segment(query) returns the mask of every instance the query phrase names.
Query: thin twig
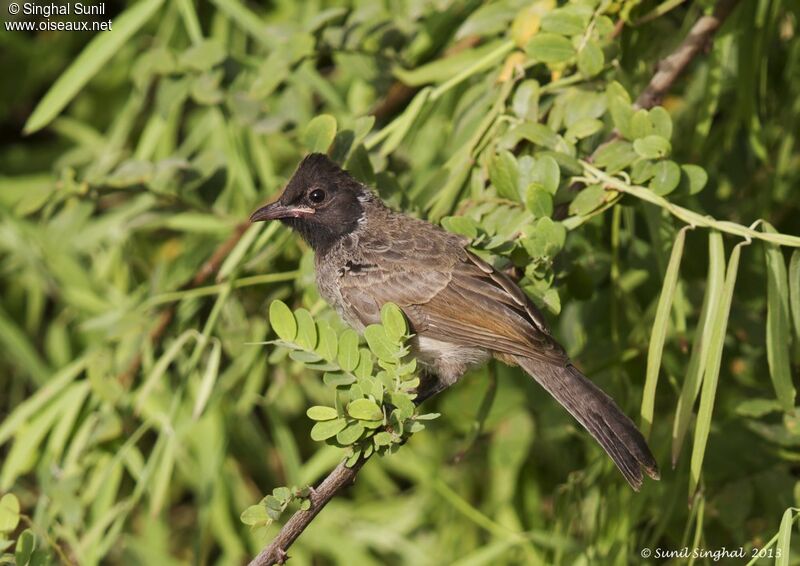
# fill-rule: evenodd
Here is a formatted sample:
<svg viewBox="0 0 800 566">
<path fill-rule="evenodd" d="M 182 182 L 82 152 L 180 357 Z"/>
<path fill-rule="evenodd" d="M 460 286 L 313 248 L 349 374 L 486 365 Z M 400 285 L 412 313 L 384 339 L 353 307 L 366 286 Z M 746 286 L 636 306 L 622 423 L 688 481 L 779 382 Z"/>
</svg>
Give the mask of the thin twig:
<svg viewBox="0 0 800 566">
<path fill-rule="evenodd" d="M 649 109 L 660 103 L 664 95 L 672 86 L 682 72 L 699 52 L 707 47 L 711 39 L 728 16 L 739 0 L 720 0 L 711 15 L 700 17 L 681 44 L 671 54 L 660 61 L 655 74 L 635 102 L 635 107 Z"/>
<path fill-rule="evenodd" d="M 586 173 L 608 188 L 627 194 L 660 207 L 687 224 L 694 227 L 698 226 L 709 228 L 748 239 L 756 239 L 783 246 L 800 248 L 800 237 L 787 234 L 760 232 L 754 229 L 760 220 L 748 227 L 729 221 L 718 220 L 710 216 L 700 214 L 675 204 L 656 194 L 647 188 L 626 183 L 616 177 L 612 176 L 585 161 L 581 163 Z"/>
</svg>

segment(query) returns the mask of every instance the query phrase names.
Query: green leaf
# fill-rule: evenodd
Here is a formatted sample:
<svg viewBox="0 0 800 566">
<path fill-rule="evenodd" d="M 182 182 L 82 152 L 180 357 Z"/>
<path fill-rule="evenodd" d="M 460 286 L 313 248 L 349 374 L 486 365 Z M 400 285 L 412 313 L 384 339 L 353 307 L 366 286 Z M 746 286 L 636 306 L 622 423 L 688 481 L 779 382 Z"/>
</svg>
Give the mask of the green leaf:
<svg viewBox="0 0 800 566">
<path fill-rule="evenodd" d="M 644 138 L 653 134 L 653 126 L 646 109 L 639 109 L 634 111 L 630 123 L 630 135 L 632 139 Z"/>
<path fill-rule="evenodd" d="M 596 166 L 605 169 L 607 173 L 611 174 L 623 170 L 635 162 L 639 157 L 634 150 L 630 142 L 622 140 L 616 140 L 599 148 L 595 156 L 594 162 Z"/>
<path fill-rule="evenodd" d="M 796 338 L 800 343 L 800 250 L 795 250 L 792 255 L 789 266 L 788 276 L 790 296 L 790 308 L 794 325 Z"/>
<path fill-rule="evenodd" d="M 303 348 L 310 351 L 316 349 L 317 339 L 316 325 L 312 316 L 309 311 L 303 308 L 299 308 L 293 313 L 297 322 L 297 335 L 295 340 L 298 345 Z"/>
<path fill-rule="evenodd" d="M 335 436 L 347 426 L 347 421 L 342 418 L 337 418 L 339 419 L 318 422 L 313 426 L 310 435 L 313 440 L 318 441 L 323 441 Z"/>
<path fill-rule="evenodd" d="M 560 181 L 560 169 L 559 165 L 555 159 L 549 155 L 545 155 L 540 157 L 536 160 L 533 172 L 533 177 L 536 182 L 540 183 L 542 187 L 552 195 L 556 194 Z"/>
<path fill-rule="evenodd" d="M 790 324 L 788 279 L 783 254 L 779 245 L 766 242 L 765 247 L 767 279 L 767 312 L 766 335 L 767 357 L 770 375 L 778 400 L 786 412 L 793 411 L 795 399 L 795 390 L 792 380 L 790 361 L 791 331 Z M 764 231 L 768 233 L 776 233 L 775 229 L 764 221 Z"/>
<path fill-rule="evenodd" d="M 612 118 L 615 128 L 626 138 L 631 139 L 631 122 L 634 112 L 629 95 L 623 86 L 616 81 L 609 84 L 606 90 L 608 108 Z"/>
<path fill-rule="evenodd" d="M 265 506 L 261 504 L 253 505 L 246 508 L 240 515 L 240 522 L 249 526 L 255 526 L 267 524 L 271 522 Z"/>
<path fill-rule="evenodd" d="M 548 64 L 561 63 L 565 62 L 572 58 L 575 54 L 575 50 L 570 40 L 558 34 L 544 32 L 537 34 L 530 39 L 526 47 L 526 53 L 534 60 Z"/>
<path fill-rule="evenodd" d="M 18 498 L 13 493 L 6 493 L 0 500 L 0 536 L 4 533 L 10 533 L 16 529 L 20 519 L 20 506 Z"/>
<path fill-rule="evenodd" d="M 208 402 L 218 377 L 222 350 L 222 345 L 219 340 L 215 340 L 208 358 L 208 362 L 201 381 L 197 394 L 192 414 L 193 419 L 198 419 L 202 414 Z"/>
<path fill-rule="evenodd" d="M 373 364 L 373 359 L 372 352 L 366 348 L 359 348 L 359 359 L 358 364 L 354 371 L 356 376 L 363 379 L 369 378 L 372 374 Z M 394 359 L 389 359 L 386 361 L 394 361 Z"/>
<path fill-rule="evenodd" d="M 324 374 L 323 381 L 327 386 L 332 387 L 338 387 L 352 384 L 356 381 L 355 377 L 349 374 L 337 372 L 329 372 Z"/>
<path fill-rule="evenodd" d="M 651 190 L 656 194 L 660 196 L 664 196 L 670 193 L 677 187 L 680 182 L 681 174 L 681 169 L 675 162 L 669 160 L 656 163 L 653 170 L 654 174 L 649 185 Z"/>
<path fill-rule="evenodd" d="M 389 336 L 386 329 L 380 325 L 374 324 L 367 327 L 364 331 L 364 336 L 371 351 L 379 358 L 383 360 L 390 361 L 394 360 L 398 352 L 398 347 L 394 340 Z"/>
<path fill-rule="evenodd" d="M 599 74 L 603 69 L 605 63 L 604 52 L 595 40 L 590 39 L 578 53 L 577 64 L 579 72 L 586 78 L 591 78 Z"/>
<path fill-rule="evenodd" d="M 322 361 L 322 357 L 317 354 L 313 352 L 303 351 L 291 351 L 289 354 L 290 358 L 296 361 L 306 364 L 314 364 Z"/>
<path fill-rule="evenodd" d="M 36 541 L 34 533 L 29 529 L 25 529 L 18 537 L 15 549 L 15 562 L 17 566 L 25 566 L 29 565 L 36 549 Z"/>
<path fill-rule="evenodd" d="M 359 360 L 359 342 L 358 335 L 352 329 L 347 329 L 339 336 L 339 344 L 337 360 L 340 367 L 347 372 L 352 372 L 357 367 Z"/>
<path fill-rule="evenodd" d="M 465 236 L 471 239 L 477 238 L 479 224 L 474 219 L 464 216 L 450 216 L 442 219 L 441 224 L 449 232 Z"/>
<path fill-rule="evenodd" d="M 569 210 L 570 214 L 581 216 L 585 216 L 600 207 L 606 200 L 607 194 L 602 185 L 596 184 L 584 188 L 578 194 L 574 200 L 570 203 Z"/>
<path fill-rule="evenodd" d="M 679 397 L 673 425 L 672 440 L 672 462 L 675 467 L 691 420 L 694 404 L 699 393 L 705 370 L 708 365 L 709 346 L 721 298 L 725 277 L 724 248 L 721 233 L 712 230 L 709 234 L 709 261 L 705 292 L 685 378 Z"/>
<path fill-rule="evenodd" d="M 272 326 L 278 336 L 283 340 L 287 342 L 293 342 L 297 334 L 297 323 L 293 313 L 286 304 L 279 300 L 275 300 L 270 305 L 269 318 Z"/>
<path fill-rule="evenodd" d="M 337 122 L 335 118 L 328 114 L 322 114 L 312 119 L 307 125 L 303 135 L 303 144 L 309 152 L 316 153 L 325 153 L 327 152 L 335 137 L 337 129 Z"/>
<path fill-rule="evenodd" d="M 369 155 L 363 144 L 359 144 L 352 152 L 346 164 L 346 168 L 349 173 L 364 183 L 369 184 L 374 184 L 375 180 L 375 175 Z"/>
<path fill-rule="evenodd" d="M 535 218 L 548 217 L 552 216 L 553 210 L 553 196 L 539 183 L 531 183 L 526 190 L 526 200 L 525 198 L 526 207 Z"/>
<path fill-rule="evenodd" d="M 671 139 L 673 129 L 671 117 L 667 110 L 660 106 L 657 106 L 649 110 L 648 116 L 653 127 L 653 131 L 652 133 L 660 136 L 668 140 Z"/>
<path fill-rule="evenodd" d="M 213 39 L 205 40 L 198 44 L 192 46 L 182 53 L 179 59 L 181 65 L 196 71 L 206 71 L 220 63 L 225 59 L 226 53 L 224 45 L 220 41 Z"/>
<path fill-rule="evenodd" d="M 508 151 L 503 150 L 492 160 L 489 166 L 489 176 L 491 183 L 496 189 L 499 196 L 510 200 L 519 201 L 520 197 L 518 187 L 518 181 L 519 173 L 516 160 L 512 154 Z"/>
<path fill-rule="evenodd" d="M 385 329 L 389 339 L 399 344 L 408 331 L 405 316 L 400 308 L 396 305 L 392 303 L 385 303 L 381 309 L 381 318 L 382 324 Z"/>
<path fill-rule="evenodd" d="M 526 250 L 532 258 L 553 257 L 563 248 L 566 238 L 566 230 L 563 224 L 556 222 L 547 217 L 537 219 L 533 225 L 525 228 L 524 231 L 527 237 L 521 241 Z"/>
<path fill-rule="evenodd" d="M 512 101 L 512 108 L 515 115 L 521 119 L 530 122 L 538 122 L 538 111 L 540 86 L 538 82 L 532 79 L 528 79 L 521 82 L 515 91 Z"/>
<path fill-rule="evenodd" d="M 569 141 L 574 143 L 577 140 L 586 138 L 602 130 L 604 125 L 602 121 L 594 118 L 587 117 L 579 120 L 572 124 L 565 132 L 564 137 Z"/>
<path fill-rule="evenodd" d="M 526 139 L 535 145 L 551 149 L 557 149 L 562 142 L 560 137 L 550 128 L 543 124 L 529 122 L 525 122 L 514 127 L 505 134 L 500 141 L 500 146 L 508 148 L 512 148 L 518 144 L 522 139 Z"/>
<path fill-rule="evenodd" d="M 586 22 L 584 17 L 567 7 L 557 9 L 549 12 L 544 15 L 541 20 L 541 30 L 544 32 L 550 32 L 566 36 L 570 36 L 582 34 L 585 28 Z"/>
<path fill-rule="evenodd" d="M 338 344 L 337 334 L 327 321 L 317 321 L 317 327 L 318 341 L 316 350 L 325 360 L 333 361 L 337 360 Z"/>
<path fill-rule="evenodd" d="M 384 417 L 380 407 L 373 401 L 369 399 L 363 398 L 354 400 L 347 405 L 347 411 L 350 416 L 356 419 L 371 421 L 381 420 Z"/>
<path fill-rule="evenodd" d="M 128 45 L 130 39 L 155 13 L 163 5 L 163 0 L 144 0 L 133 5 L 121 14 L 114 17 L 113 31 L 97 33 L 79 55 L 59 77 L 36 107 L 26 122 L 24 129 L 24 134 L 30 134 L 39 130 L 49 124 L 70 102 L 78 93 L 108 62 L 122 47 Z"/>
<path fill-rule="evenodd" d="M 363 424 L 359 422 L 353 422 L 335 436 L 338 443 L 347 446 L 353 444 L 361 437 L 365 430 Z"/>
<path fill-rule="evenodd" d="M 641 431 L 645 438 L 649 437 L 653 419 L 656 392 L 661 364 L 663 349 L 669 323 L 670 313 L 677 286 L 687 227 L 678 231 L 672 250 L 662 286 L 655 317 L 648 345 L 648 352 L 645 382 L 641 407 L 642 426 Z"/>
<path fill-rule="evenodd" d="M 666 139 L 657 135 L 649 135 L 645 137 L 637 139 L 633 142 L 633 147 L 638 155 L 647 159 L 659 159 L 667 156 L 671 150 L 671 143 Z"/>
<path fill-rule="evenodd" d="M 291 502 L 292 498 L 292 492 L 289 488 L 284 486 L 280 486 L 273 489 L 272 495 L 277 499 L 283 503 Z"/>
<path fill-rule="evenodd" d="M 692 497 L 699 485 L 707 443 L 710 432 L 714 404 L 715 400 L 730 309 L 737 276 L 741 247 L 747 243 L 742 243 L 735 246 L 729 259 L 725 279 L 719 304 L 716 310 L 714 323 L 711 332 L 699 406 L 697 417 L 690 468 L 689 492 Z"/>
<path fill-rule="evenodd" d="M 306 412 L 307 416 L 312 420 L 317 421 L 326 421 L 338 418 L 338 413 L 333 407 L 323 406 L 311 406 Z"/>
<path fill-rule="evenodd" d="M 794 522 L 794 515 L 795 511 L 790 507 L 784 511 L 778 533 L 778 537 L 776 545 L 776 557 L 775 566 L 789 566 L 791 555 L 791 542 L 792 526 Z"/>
<path fill-rule="evenodd" d="M 452 78 L 467 68 L 483 61 L 485 66 L 497 62 L 500 58 L 491 56 L 498 53 L 498 48 L 502 46 L 503 41 L 491 41 L 474 48 L 463 50 L 448 57 L 437 58 L 430 62 L 416 68 L 408 70 L 397 67 L 392 69 L 392 73 L 404 84 L 410 86 L 421 86 L 429 83 L 440 84 Z"/>
<path fill-rule="evenodd" d="M 636 162 L 631 169 L 631 173 L 630 173 L 632 182 L 636 184 L 641 184 L 652 178 L 655 173 L 654 168 L 655 164 L 651 161 L 642 159 Z"/>
<path fill-rule="evenodd" d="M 374 436 L 374 442 L 377 447 L 383 446 L 387 446 L 393 443 L 393 438 L 391 434 L 385 431 L 381 431 Z"/>
<path fill-rule="evenodd" d="M 690 164 L 686 164 L 681 166 L 682 171 L 688 186 L 688 192 L 693 195 L 699 193 L 705 186 L 708 179 L 708 175 L 702 167 Z"/>
</svg>

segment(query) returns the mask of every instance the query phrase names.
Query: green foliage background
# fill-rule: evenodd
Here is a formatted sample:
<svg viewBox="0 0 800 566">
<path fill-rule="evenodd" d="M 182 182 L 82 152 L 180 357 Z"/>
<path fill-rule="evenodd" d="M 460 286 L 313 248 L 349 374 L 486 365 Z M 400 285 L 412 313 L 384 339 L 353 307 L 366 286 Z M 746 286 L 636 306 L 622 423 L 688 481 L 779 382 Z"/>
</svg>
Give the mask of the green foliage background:
<svg viewBox="0 0 800 566">
<path fill-rule="evenodd" d="M 762 548 L 770 541 L 787 565 L 796 506 L 800 433 L 793 383 L 800 363 L 800 255 L 791 253 L 800 232 L 800 44 L 797 0 L 742 0 L 711 44 L 671 89 L 662 109 L 634 111 L 631 101 L 712 2 L 625 0 L 271 2 L 145 0 L 111 5 L 114 31 L 101 34 L 0 32 L 0 269 L 0 494 L 0 546 L 21 564 L 63 559 L 88 564 L 242 563 L 271 539 L 279 525 L 250 529 L 239 516 L 277 486 L 312 486 L 344 457 L 341 449 L 311 441 L 308 407 L 333 404 L 334 394 L 304 360 L 270 344 L 269 304 L 278 298 L 340 332 L 342 324 L 317 296 L 311 252 L 283 227 L 243 224 L 249 213 L 279 190 L 306 151 L 325 148 L 358 177 L 376 187 L 391 204 L 471 236 L 478 252 L 517 274 L 579 366 L 634 416 L 641 414 L 663 475 L 634 494 L 599 448 L 542 390 L 516 370 L 497 364 L 474 372 L 431 404 L 442 416 L 393 454 L 369 461 L 355 486 L 331 503 L 291 549 L 292 564 L 640 564 L 643 547 Z M 734 249 L 755 219 L 766 219 L 781 236 Z M 211 277 L 188 285 L 231 234 Z M 622 137 L 594 153 L 615 129 Z M 673 439 L 673 426 L 687 431 L 684 442 Z"/>
</svg>

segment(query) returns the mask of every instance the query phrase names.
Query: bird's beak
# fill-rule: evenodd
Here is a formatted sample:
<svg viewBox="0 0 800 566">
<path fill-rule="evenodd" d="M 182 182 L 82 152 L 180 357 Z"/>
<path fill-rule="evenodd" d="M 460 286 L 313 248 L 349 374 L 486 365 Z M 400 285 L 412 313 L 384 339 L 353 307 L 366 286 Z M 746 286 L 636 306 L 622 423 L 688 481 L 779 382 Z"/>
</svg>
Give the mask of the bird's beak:
<svg viewBox="0 0 800 566">
<path fill-rule="evenodd" d="M 250 222 L 267 221 L 285 218 L 298 218 L 312 215 L 316 212 L 313 208 L 301 206 L 284 205 L 277 201 L 256 210 L 251 216 Z"/>
</svg>

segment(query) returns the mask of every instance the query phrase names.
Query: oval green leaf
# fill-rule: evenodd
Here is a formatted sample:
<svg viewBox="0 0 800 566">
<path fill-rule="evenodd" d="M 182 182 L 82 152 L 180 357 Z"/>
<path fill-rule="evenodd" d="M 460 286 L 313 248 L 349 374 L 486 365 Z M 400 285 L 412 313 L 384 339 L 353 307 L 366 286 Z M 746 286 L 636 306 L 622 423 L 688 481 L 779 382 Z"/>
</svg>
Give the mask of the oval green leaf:
<svg viewBox="0 0 800 566">
<path fill-rule="evenodd" d="M 303 143 L 309 152 L 326 153 L 333 141 L 335 137 L 337 129 L 337 123 L 335 118 L 327 113 L 316 117 L 309 122 L 303 134 Z"/>
<path fill-rule="evenodd" d="M 323 406 L 311 406 L 306 412 L 307 416 L 312 420 L 317 421 L 329 421 L 338 418 L 338 413 L 333 407 Z"/>
<path fill-rule="evenodd" d="M 653 192 L 660 196 L 664 196 L 672 192 L 679 185 L 681 174 L 681 169 L 675 162 L 667 160 L 658 162 L 654 166 L 654 175 L 650 182 L 650 187 Z"/>
<path fill-rule="evenodd" d="M 563 36 L 553 33 L 544 32 L 536 35 L 529 41 L 526 47 L 527 54 L 534 60 L 548 64 L 561 63 L 565 62 L 572 58 L 575 54 L 575 49 L 570 40 Z"/>
<path fill-rule="evenodd" d="M 313 426 L 310 435 L 313 440 L 318 441 L 326 440 L 335 436 L 348 425 L 347 424 L 346 420 L 342 418 L 333 420 L 318 422 Z"/>
<path fill-rule="evenodd" d="M 287 305 L 279 300 L 275 300 L 270 304 L 269 316 L 270 322 L 277 335 L 283 340 L 289 342 L 293 342 L 297 334 L 297 324 L 294 315 Z"/>
</svg>

